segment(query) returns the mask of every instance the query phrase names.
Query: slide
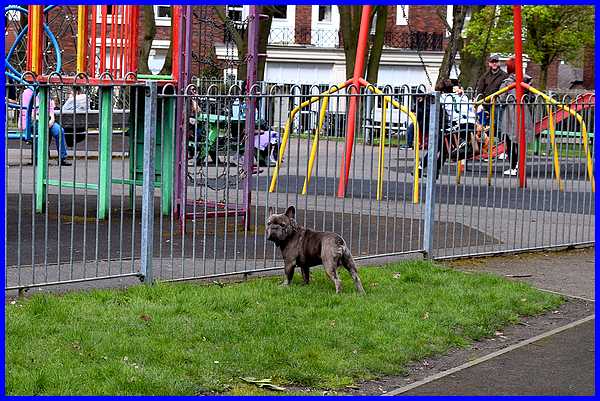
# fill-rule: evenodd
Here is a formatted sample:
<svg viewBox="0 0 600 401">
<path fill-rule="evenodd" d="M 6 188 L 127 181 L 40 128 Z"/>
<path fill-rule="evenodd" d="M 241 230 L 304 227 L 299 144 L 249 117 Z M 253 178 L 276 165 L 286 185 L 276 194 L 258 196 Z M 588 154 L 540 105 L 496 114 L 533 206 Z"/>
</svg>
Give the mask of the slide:
<svg viewBox="0 0 600 401">
<path fill-rule="evenodd" d="M 579 96 L 569 105 L 574 111 L 578 112 L 584 109 L 587 109 L 594 106 L 595 97 L 594 93 L 586 93 Z M 539 136 L 540 132 L 549 129 L 549 123 L 548 116 L 535 123 L 535 135 Z M 566 111 L 561 109 L 553 113 L 555 125 L 559 123 L 566 118 L 570 117 L 570 113 Z"/>
</svg>

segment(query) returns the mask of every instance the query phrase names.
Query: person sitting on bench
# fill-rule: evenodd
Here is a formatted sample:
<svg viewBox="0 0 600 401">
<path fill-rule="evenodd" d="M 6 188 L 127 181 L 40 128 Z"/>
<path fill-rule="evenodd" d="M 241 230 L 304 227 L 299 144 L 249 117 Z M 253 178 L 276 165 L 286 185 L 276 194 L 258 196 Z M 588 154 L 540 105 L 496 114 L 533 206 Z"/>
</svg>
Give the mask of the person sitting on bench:
<svg viewBox="0 0 600 401">
<path fill-rule="evenodd" d="M 63 105 L 60 112 L 64 114 L 69 113 L 85 113 L 89 108 L 89 100 L 87 94 L 82 92 L 81 86 L 73 86 L 72 91 L 67 99 Z"/>
<path fill-rule="evenodd" d="M 59 163 L 60 166 L 72 166 L 67 160 L 67 152 L 64 129 L 55 121 L 54 109 L 55 105 L 53 100 L 49 97 L 47 110 L 48 116 L 48 126 L 50 135 L 55 139 L 56 145 L 60 160 Z M 37 129 L 37 125 L 39 118 L 39 96 L 35 96 L 35 103 L 33 116 L 31 118 L 30 125 L 28 125 L 27 107 L 33 100 L 34 93 L 32 89 L 28 87 L 23 92 L 21 99 L 21 109 L 20 128 L 24 130 L 29 127 L 34 133 Z"/>
</svg>

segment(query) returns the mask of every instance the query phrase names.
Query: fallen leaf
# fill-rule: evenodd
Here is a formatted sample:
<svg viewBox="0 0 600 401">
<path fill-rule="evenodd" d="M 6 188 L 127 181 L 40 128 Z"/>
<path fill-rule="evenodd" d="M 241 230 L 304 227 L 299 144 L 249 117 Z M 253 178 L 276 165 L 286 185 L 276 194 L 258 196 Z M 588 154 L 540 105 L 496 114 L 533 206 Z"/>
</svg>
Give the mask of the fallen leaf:
<svg viewBox="0 0 600 401">
<path fill-rule="evenodd" d="M 270 390 L 279 391 L 284 391 L 287 389 L 286 388 L 272 384 L 270 379 L 257 379 L 253 377 L 241 377 L 242 380 L 246 382 L 254 384 L 260 388 L 265 388 Z"/>
<path fill-rule="evenodd" d="M 429 317 L 429 313 L 427 312 L 426 311 L 422 318 L 424 320 L 428 319 Z"/>
<path fill-rule="evenodd" d="M 146 321 L 150 321 L 152 318 L 149 316 L 145 314 L 141 314 L 143 315 L 140 315 L 140 319 Z"/>
</svg>

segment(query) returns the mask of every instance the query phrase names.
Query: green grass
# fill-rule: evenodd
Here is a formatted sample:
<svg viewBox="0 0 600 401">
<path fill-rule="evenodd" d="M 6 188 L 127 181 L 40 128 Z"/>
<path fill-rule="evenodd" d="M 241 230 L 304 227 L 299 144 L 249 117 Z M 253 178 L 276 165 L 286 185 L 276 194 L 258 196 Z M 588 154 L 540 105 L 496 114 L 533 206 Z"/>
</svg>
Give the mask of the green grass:
<svg viewBox="0 0 600 401">
<path fill-rule="evenodd" d="M 421 261 L 411 261 L 377 268 L 363 268 L 359 270 L 368 295 L 358 296 L 346 271 L 341 273 L 344 287 L 342 294 L 336 295 L 332 284 L 320 269 L 313 271 L 310 286 L 299 285 L 299 276 L 291 287 L 279 287 L 280 276 L 222 285 L 174 284 L 163 283 L 150 287 L 140 285 L 124 290 L 99 290 L 61 295 L 39 294 L 6 306 L 6 393 L 12 394 L 194 394 L 215 392 L 229 394 L 263 394 L 269 392 L 241 381 L 240 377 L 269 378 L 279 386 L 311 389 L 316 395 L 329 388 L 338 391 L 360 380 L 402 374 L 408 362 L 448 351 L 452 347 L 464 347 L 474 340 L 494 334 L 495 330 L 518 320 L 518 316 L 539 314 L 562 303 L 562 297 L 536 290 L 527 285 L 484 274 L 466 274 Z"/>
<path fill-rule="evenodd" d="M 557 149 L 558 153 L 559 161 L 563 161 L 569 159 L 578 159 L 576 158 L 584 159 L 586 158 L 586 154 L 584 146 L 580 143 L 557 143 Z M 539 146 L 539 152 L 543 155 L 547 155 L 551 160 L 553 149 L 551 145 L 547 143 L 540 143 Z M 531 155 L 535 154 L 536 148 L 536 143 L 527 143 L 528 154 Z M 592 152 L 592 149 L 590 145 L 590 152 Z"/>
</svg>

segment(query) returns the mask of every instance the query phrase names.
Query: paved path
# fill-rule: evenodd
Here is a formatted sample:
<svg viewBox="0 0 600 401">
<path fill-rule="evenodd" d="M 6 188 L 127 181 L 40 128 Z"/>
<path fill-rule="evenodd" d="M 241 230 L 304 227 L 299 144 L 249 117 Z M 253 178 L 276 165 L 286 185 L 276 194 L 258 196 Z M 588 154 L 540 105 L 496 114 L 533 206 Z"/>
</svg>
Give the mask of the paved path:
<svg viewBox="0 0 600 401">
<path fill-rule="evenodd" d="M 494 353 L 397 389 L 390 391 L 385 395 L 595 395 L 595 317 L 592 315 Z M 448 263 L 461 270 L 490 272 L 504 276 L 509 275 L 522 276 L 515 279 L 529 282 L 539 288 L 594 300 L 594 248 L 562 252 L 553 252 L 481 259 L 473 262 L 457 261 Z"/>
</svg>

